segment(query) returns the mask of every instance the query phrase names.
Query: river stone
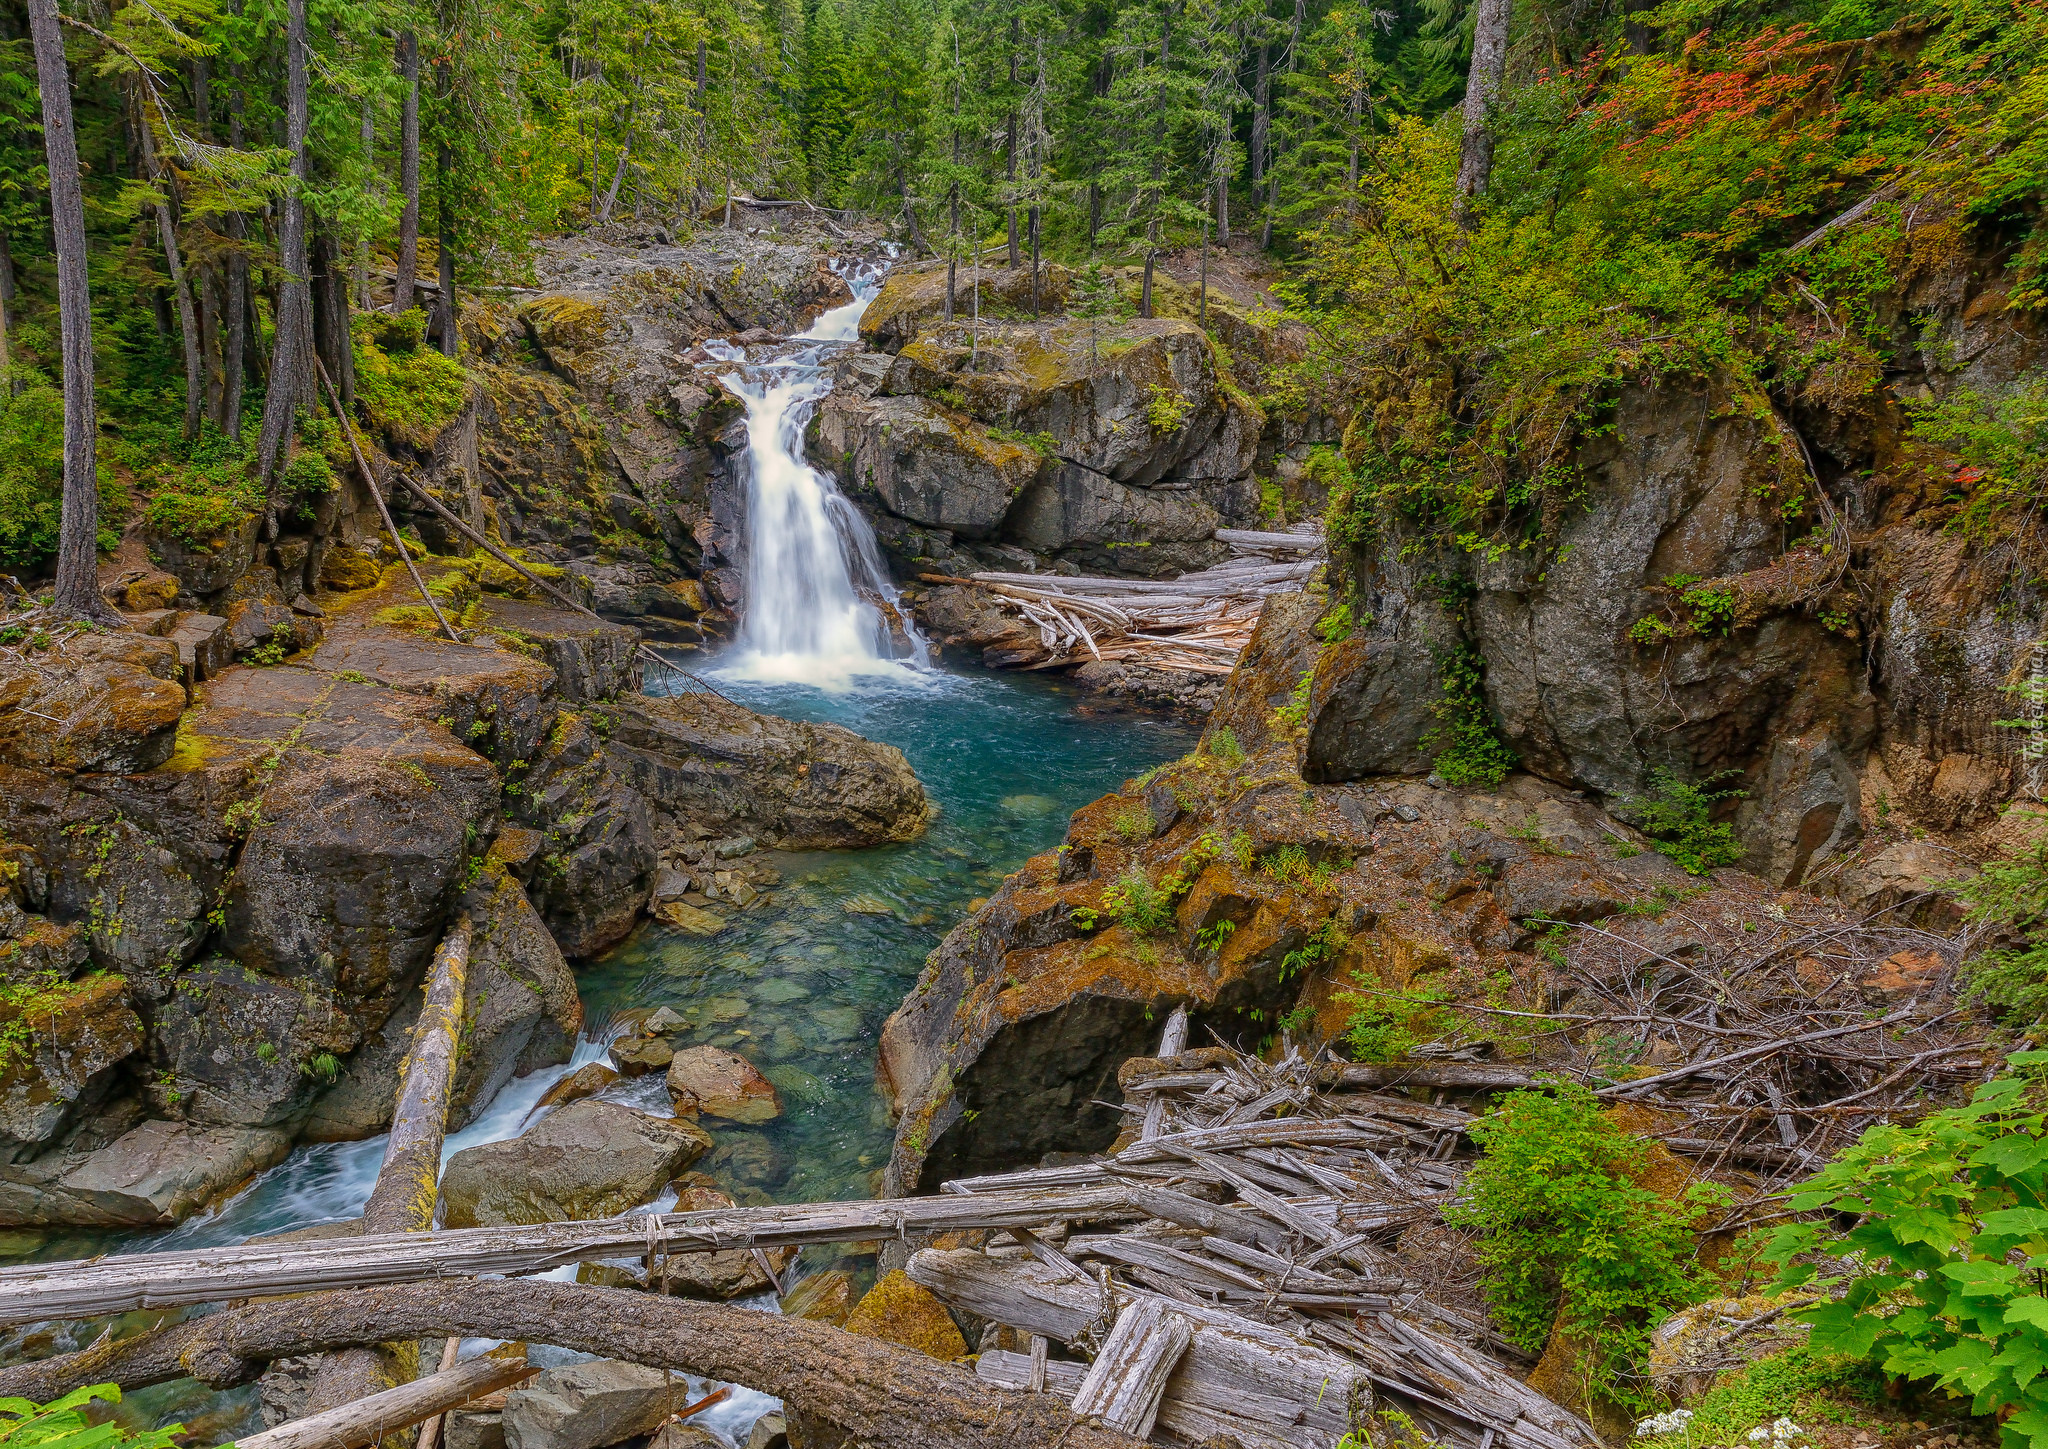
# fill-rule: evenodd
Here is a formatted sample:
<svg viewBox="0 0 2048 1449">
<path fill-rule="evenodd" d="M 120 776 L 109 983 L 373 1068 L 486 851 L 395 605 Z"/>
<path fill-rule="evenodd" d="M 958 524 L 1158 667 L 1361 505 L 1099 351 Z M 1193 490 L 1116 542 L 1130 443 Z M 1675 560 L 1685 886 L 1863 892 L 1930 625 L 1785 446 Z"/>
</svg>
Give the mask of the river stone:
<svg viewBox="0 0 2048 1449">
<path fill-rule="evenodd" d="M 472 1412 L 455 1410 L 449 1412 L 444 1419 L 444 1442 L 448 1449 L 505 1449 L 505 1437 L 502 1414 L 497 1412 Z"/>
<path fill-rule="evenodd" d="M 664 1038 L 656 1036 L 632 1036 L 617 1039 L 609 1044 L 608 1050 L 621 1075 L 635 1077 L 667 1069 L 676 1053 L 673 1045 Z"/>
<path fill-rule="evenodd" d="M 514 808 L 520 822 L 545 831 L 548 844 L 529 886 L 535 904 L 566 956 L 586 959 L 625 937 L 649 899 L 659 859 L 647 802 L 625 774 L 615 769 L 613 756 L 582 714 L 562 713 L 532 764 Z"/>
<path fill-rule="evenodd" d="M 924 790 L 899 749 L 866 740 L 840 726 L 785 720 L 756 713 L 706 691 L 663 698 L 641 697 L 616 702 L 609 755 L 620 775 L 658 811 L 716 833 L 743 831 L 765 846 L 796 850 L 853 848 L 913 840 L 922 834 L 933 812 Z"/>
<path fill-rule="evenodd" d="M 647 1449 L 729 1449 L 728 1441 L 706 1429 L 687 1423 L 670 1423 L 661 1428 L 648 1442 Z"/>
<path fill-rule="evenodd" d="M 153 769 L 171 756 L 186 699 L 176 646 L 168 640 L 124 631 L 67 636 L 62 650 L 26 651 L 20 661 L 0 659 L 0 763 L 38 769 L 132 773 Z"/>
<path fill-rule="evenodd" d="M 853 1281 L 851 1274 L 843 1270 L 829 1270 L 808 1276 L 790 1288 L 782 1297 L 780 1305 L 784 1317 L 809 1319 L 843 1327 L 854 1306 Z"/>
<path fill-rule="evenodd" d="M 785 978 L 771 978 L 754 988 L 752 994 L 756 1001 L 772 1005 L 779 1005 L 808 998 L 812 994 L 809 990 Z"/>
<path fill-rule="evenodd" d="M 668 1066 L 667 1087 L 679 1115 L 700 1115 L 751 1125 L 769 1121 L 781 1116 L 782 1107 L 777 1089 L 744 1057 L 709 1046 L 698 1046 L 676 1053 Z"/>
<path fill-rule="evenodd" d="M 694 936 L 706 938 L 719 934 L 728 924 L 723 917 L 678 899 L 660 900 L 649 913 L 663 923 Z"/>
<path fill-rule="evenodd" d="M 670 1295 L 723 1301 L 770 1291 L 773 1285 L 751 1251 L 742 1249 L 672 1254 L 655 1274 Z M 673 1212 L 688 1213 L 731 1209 L 736 1205 L 732 1196 L 718 1189 L 708 1175 L 692 1174 L 674 1184 L 678 1197 Z M 794 1262 L 798 1252 L 795 1248 L 765 1249 L 765 1257 L 779 1275 Z"/>
<path fill-rule="evenodd" d="M 465 1149 L 450 1158 L 442 1177 L 443 1221 L 449 1227 L 589 1220 L 615 1215 L 654 1198 L 662 1186 L 712 1145 L 710 1137 L 690 1122 L 655 1117 L 609 1102 L 589 1098 L 559 1107 L 520 1137 Z"/>
<path fill-rule="evenodd" d="M 688 1404 L 687 1388 L 674 1375 L 654 1368 L 612 1360 L 595 1360 L 544 1371 L 527 1385 L 506 1394 L 503 1422 L 505 1449 L 599 1449 L 654 1431 L 672 1412 Z"/>
<path fill-rule="evenodd" d="M 745 1449 L 788 1449 L 788 1428 L 784 1414 L 771 1412 L 756 1421 L 750 1433 Z"/>
<path fill-rule="evenodd" d="M 144 1227 L 173 1225 L 280 1161 L 290 1152 L 292 1140 L 285 1132 L 261 1128 L 207 1128 L 186 1122 L 146 1121 L 93 1152 L 0 1167 L 0 1226 Z"/>
<path fill-rule="evenodd" d="M 854 1007 L 823 1008 L 811 1014 L 811 1021 L 816 1027 L 819 1036 L 827 1043 L 838 1044 L 860 1037 L 864 1027 L 862 1011 Z"/>
<path fill-rule="evenodd" d="M 620 1079 L 620 1073 L 602 1062 L 591 1062 L 564 1077 L 545 1092 L 536 1106 L 536 1111 L 592 1097 Z"/>
</svg>

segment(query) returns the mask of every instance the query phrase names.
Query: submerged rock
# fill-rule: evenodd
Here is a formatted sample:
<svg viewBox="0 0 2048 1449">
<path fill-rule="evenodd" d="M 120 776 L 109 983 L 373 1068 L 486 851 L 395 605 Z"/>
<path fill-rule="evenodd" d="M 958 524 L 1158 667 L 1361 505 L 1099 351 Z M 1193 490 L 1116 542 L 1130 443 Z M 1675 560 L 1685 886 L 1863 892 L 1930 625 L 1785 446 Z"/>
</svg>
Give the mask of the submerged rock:
<svg viewBox="0 0 2048 1449">
<path fill-rule="evenodd" d="M 967 1345 L 944 1305 L 926 1289 L 912 1282 L 900 1269 L 884 1275 L 852 1310 L 842 1326 L 849 1333 L 881 1339 L 940 1360 L 951 1361 L 966 1357 Z"/>
<path fill-rule="evenodd" d="M 651 1116 L 610 1102 L 588 1099 L 559 1107 L 519 1138 L 474 1147 L 454 1154 L 444 1170 L 441 1187 L 443 1221 L 450 1227 L 585 1220 L 612 1216 L 652 1199 L 659 1189 L 712 1146 L 710 1137 L 691 1123 Z"/>
<path fill-rule="evenodd" d="M 754 1126 L 781 1116 L 782 1106 L 778 1091 L 745 1057 L 710 1046 L 699 1046 L 675 1053 L 667 1068 L 667 1088 L 679 1116 L 705 1116 Z"/>
</svg>

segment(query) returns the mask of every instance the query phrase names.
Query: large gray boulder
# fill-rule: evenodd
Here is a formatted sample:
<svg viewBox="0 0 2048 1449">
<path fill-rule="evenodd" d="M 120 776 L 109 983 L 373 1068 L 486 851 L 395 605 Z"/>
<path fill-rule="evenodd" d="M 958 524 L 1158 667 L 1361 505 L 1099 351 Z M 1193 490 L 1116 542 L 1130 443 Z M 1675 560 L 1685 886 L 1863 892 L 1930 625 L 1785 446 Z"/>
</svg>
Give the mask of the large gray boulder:
<svg viewBox="0 0 2048 1449">
<path fill-rule="evenodd" d="M 588 958 L 626 936 L 648 901 L 660 861 L 646 800 L 635 786 L 635 771 L 614 768 L 615 756 L 583 714 L 564 711 L 557 718 L 546 743 L 531 760 L 513 807 L 516 820 L 543 832 L 543 846 L 528 886 L 529 897 L 566 956 Z"/>
<path fill-rule="evenodd" d="M 291 1147 L 290 1135 L 272 1128 L 203 1127 L 190 1123 L 148 1120 L 96 1150 L 60 1154 L 0 1168 L 0 1226 L 164 1227 L 180 1221 L 235 1186 L 284 1159 Z"/>
<path fill-rule="evenodd" d="M 454 1154 L 444 1170 L 441 1187 L 443 1222 L 449 1227 L 587 1220 L 611 1216 L 653 1199 L 663 1186 L 712 1146 L 710 1137 L 690 1122 L 651 1116 L 610 1102 L 588 1099 L 558 1108 L 519 1138 L 477 1146 Z"/>
<path fill-rule="evenodd" d="M 850 485 L 873 489 L 892 513 L 917 523 L 947 529 L 964 538 L 992 536 L 1044 462 L 1032 447 L 994 438 L 975 421 L 929 398 L 914 396 L 878 397 L 870 400 L 834 395 L 818 412 L 817 435 L 821 454 Z"/>
<path fill-rule="evenodd" d="M 1043 472 L 1016 502 L 1004 530 L 1006 539 L 1037 551 L 1061 554 L 1083 568 L 1154 574 L 1204 567 L 1216 552 L 1212 534 L 1227 522 L 1217 509 L 1194 492 L 1130 486 L 1082 465 L 1064 462 Z"/>
<path fill-rule="evenodd" d="M 133 773 L 151 769 L 170 757 L 175 745 L 178 721 L 186 705 L 177 649 L 171 640 L 127 632 L 68 636 L 60 649 L 23 648 L 17 657 L 0 658 L 0 763 L 29 768 Z"/>
<path fill-rule="evenodd" d="M 672 1373 L 622 1361 L 596 1360 L 544 1371 L 528 1385 L 506 1394 L 503 1422 L 504 1449 L 598 1449 L 652 1432 L 672 1413 L 688 1404 L 686 1388 Z"/>
<path fill-rule="evenodd" d="M 659 811 L 719 834 L 746 834 L 762 845 L 795 850 L 854 848 L 913 840 L 923 833 L 933 810 L 922 786 L 899 749 L 864 739 L 843 727 L 788 720 L 757 713 L 708 692 L 620 701 L 610 711 L 614 723 L 608 753 L 614 769 Z"/>
</svg>

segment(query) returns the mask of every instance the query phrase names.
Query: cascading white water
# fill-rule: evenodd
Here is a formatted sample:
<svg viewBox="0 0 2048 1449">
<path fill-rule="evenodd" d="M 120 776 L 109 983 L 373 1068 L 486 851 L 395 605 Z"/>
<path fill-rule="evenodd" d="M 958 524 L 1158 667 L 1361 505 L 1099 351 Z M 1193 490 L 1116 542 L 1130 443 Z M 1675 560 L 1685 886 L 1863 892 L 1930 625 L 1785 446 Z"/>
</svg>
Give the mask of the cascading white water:
<svg viewBox="0 0 2048 1449">
<path fill-rule="evenodd" d="M 746 404 L 748 429 L 745 611 L 734 654 L 720 671 L 739 677 L 841 688 L 857 675 L 892 673 L 928 664 L 926 646 L 906 617 L 900 624 L 911 654 L 901 659 L 876 599 L 895 607 L 896 595 L 869 524 L 842 494 L 834 478 L 805 461 L 803 436 L 818 403 L 832 389 L 831 358 L 841 345 L 857 340 L 860 317 L 878 290 L 885 267 L 857 266 L 844 273 L 855 300 L 822 314 L 810 330 L 780 346 L 778 355 L 750 361 L 744 349 L 720 342 L 706 345 L 715 358 L 745 365 L 722 380 Z"/>
</svg>

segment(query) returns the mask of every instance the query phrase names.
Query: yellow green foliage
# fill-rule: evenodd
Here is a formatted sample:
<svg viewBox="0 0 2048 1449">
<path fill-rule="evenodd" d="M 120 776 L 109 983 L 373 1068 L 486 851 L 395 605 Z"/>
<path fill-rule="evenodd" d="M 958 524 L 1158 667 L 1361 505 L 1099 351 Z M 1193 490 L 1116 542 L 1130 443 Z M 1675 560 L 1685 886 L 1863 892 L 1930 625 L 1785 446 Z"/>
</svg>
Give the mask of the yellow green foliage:
<svg viewBox="0 0 2048 1449">
<path fill-rule="evenodd" d="M 468 399 L 469 379 L 461 365 L 424 343 L 425 316 L 416 308 L 394 317 L 378 313 L 357 313 L 351 323 L 356 365 L 355 393 L 374 428 L 412 444 L 424 446 L 457 416 Z"/>
</svg>

